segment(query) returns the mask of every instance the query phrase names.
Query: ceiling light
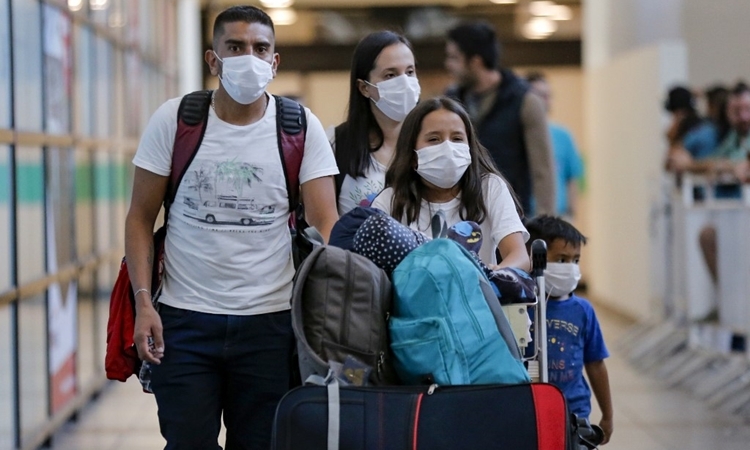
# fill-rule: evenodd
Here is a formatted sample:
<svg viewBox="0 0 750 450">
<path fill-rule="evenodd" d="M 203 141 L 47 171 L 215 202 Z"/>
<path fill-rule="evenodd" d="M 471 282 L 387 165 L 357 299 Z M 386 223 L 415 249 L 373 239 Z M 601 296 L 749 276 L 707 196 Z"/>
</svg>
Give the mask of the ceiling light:
<svg viewBox="0 0 750 450">
<path fill-rule="evenodd" d="M 488 0 L 492 3 L 497 4 L 515 4 L 519 1 L 517 0 Z"/>
<path fill-rule="evenodd" d="M 275 26 L 279 26 L 290 25 L 294 24 L 297 20 L 297 14 L 295 10 L 290 8 L 276 8 L 268 11 L 268 14 L 271 18 Z"/>
<path fill-rule="evenodd" d="M 269 8 L 288 8 L 294 4 L 294 0 L 260 0 L 260 2 L 264 7 Z"/>
<path fill-rule="evenodd" d="M 90 0 L 89 2 L 91 10 L 103 10 L 107 9 L 108 5 L 108 0 Z"/>
<path fill-rule="evenodd" d="M 548 37 L 556 31 L 557 31 L 557 23 L 551 19 L 539 17 L 536 17 L 529 20 L 522 28 L 522 34 L 529 39 L 543 39 Z"/>
<path fill-rule="evenodd" d="M 68 8 L 72 11 L 78 11 L 82 9 L 83 4 L 83 0 L 68 0 Z"/>
<path fill-rule="evenodd" d="M 561 21 L 566 21 L 572 19 L 573 15 L 571 8 L 565 5 L 554 5 L 552 13 L 550 17 L 552 20 Z"/>
<path fill-rule="evenodd" d="M 529 11 L 533 16 L 547 17 L 552 15 L 557 5 L 552 1 L 542 0 L 537 0 L 529 3 Z"/>
</svg>

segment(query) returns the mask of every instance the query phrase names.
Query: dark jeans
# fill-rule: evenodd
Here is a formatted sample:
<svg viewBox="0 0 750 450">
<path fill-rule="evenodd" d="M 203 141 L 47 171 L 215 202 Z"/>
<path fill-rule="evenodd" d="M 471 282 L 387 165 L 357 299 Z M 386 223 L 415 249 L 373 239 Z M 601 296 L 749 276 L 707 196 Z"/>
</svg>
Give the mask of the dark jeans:
<svg viewBox="0 0 750 450">
<path fill-rule="evenodd" d="M 294 341 L 289 311 L 252 316 L 219 315 L 195 312 L 161 305 L 160 313 L 164 330 L 165 352 L 160 365 L 152 365 L 152 387 L 156 397 L 161 433 L 167 441 L 166 450 L 179 449 L 219 449 L 218 438 L 222 413 L 227 431 L 226 450 L 251 449 L 267 450 L 270 446 L 271 430 L 277 403 L 289 387 L 289 357 Z"/>
</svg>

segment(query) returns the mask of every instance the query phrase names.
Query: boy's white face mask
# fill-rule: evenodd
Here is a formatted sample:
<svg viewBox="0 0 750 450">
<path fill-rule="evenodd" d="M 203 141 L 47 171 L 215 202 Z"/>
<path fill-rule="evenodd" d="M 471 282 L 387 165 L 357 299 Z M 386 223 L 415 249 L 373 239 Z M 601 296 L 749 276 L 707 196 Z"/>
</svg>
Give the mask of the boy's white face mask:
<svg viewBox="0 0 750 450">
<path fill-rule="evenodd" d="M 247 105 L 252 103 L 262 96 L 267 86 L 273 78 L 273 70 L 271 64 L 256 57 L 251 55 L 245 55 L 229 57 L 222 59 L 214 52 L 217 58 L 222 64 L 222 68 L 220 78 L 222 85 L 229 96 L 238 103 Z"/>
<path fill-rule="evenodd" d="M 364 81 L 378 89 L 379 98 L 377 101 L 373 101 L 378 109 L 385 115 L 396 122 L 402 122 L 408 114 L 417 104 L 421 90 L 418 79 L 405 74 L 374 84 Z"/>
<path fill-rule="evenodd" d="M 548 262 L 547 267 L 544 272 L 545 285 L 550 297 L 560 297 L 568 295 L 575 290 L 581 277 L 579 265 L 574 263 L 554 263 Z"/>
</svg>

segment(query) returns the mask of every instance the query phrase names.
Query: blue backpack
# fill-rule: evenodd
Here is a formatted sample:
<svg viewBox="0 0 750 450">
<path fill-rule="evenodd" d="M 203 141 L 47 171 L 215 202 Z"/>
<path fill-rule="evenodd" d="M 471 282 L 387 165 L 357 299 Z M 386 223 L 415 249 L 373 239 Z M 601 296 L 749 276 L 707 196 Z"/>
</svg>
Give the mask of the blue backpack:
<svg viewBox="0 0 750 450">
<path fill-rule="evenodd" d="M 512 384 L 530 382 L 530 378 L 521 360 L 518 348 L 507 320 L 485 274 L 467 251 L 454 241 L 442 237 L 426 243 L 410 252 L 396 268 L 392 276 L 394 296 L 389 328 L 395 369 L 405 384 L 436 383 L 442 385 L 480 384 Z"/>
</svg>

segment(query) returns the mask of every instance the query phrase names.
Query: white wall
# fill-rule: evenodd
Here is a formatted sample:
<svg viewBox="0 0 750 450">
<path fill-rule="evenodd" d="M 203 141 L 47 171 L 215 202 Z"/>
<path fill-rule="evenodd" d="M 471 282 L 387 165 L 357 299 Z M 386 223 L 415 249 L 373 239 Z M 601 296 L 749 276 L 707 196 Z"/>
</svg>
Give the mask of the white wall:
<svg viewBox="0 0 750 450">
<path fill-rule="evenodd" d="M 661 166 L 663 158 L 662 123 L 663 114 L 660 100 L 669 85 L 686 76 L 687 66 L 685 48 L 678 43 L 666 43 L 622 53 L 597 68 L 588 70 L 586 76 L 586 106 L 585 125 L 589 154 L 589 172 L 590 188 L 586 221 L 590 239 L 586 252 L 590 273 L 588 279 L 594 297 L 631 316 L 644 317 L 650 314 L 654 304 L 650 280 L 652 273 L 663 261 L 651 260 L 650 215 L 654 186 L 661 177 Z"/>
</svg>

